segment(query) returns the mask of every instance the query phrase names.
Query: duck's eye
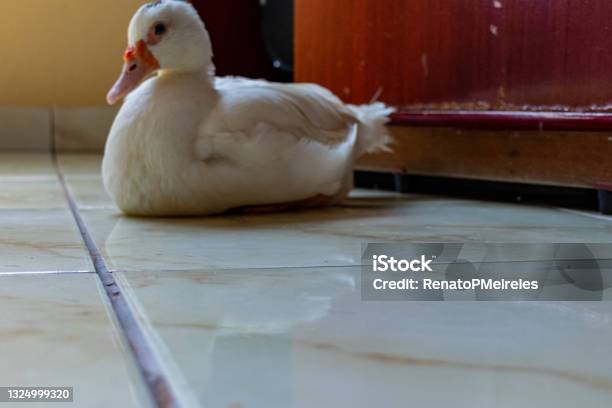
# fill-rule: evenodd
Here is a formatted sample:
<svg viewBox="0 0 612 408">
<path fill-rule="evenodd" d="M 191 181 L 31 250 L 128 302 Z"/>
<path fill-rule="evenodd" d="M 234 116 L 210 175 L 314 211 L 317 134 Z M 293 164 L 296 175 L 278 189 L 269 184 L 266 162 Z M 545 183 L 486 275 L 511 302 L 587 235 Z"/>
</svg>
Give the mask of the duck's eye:
<svg viewBox="0 0 612 408">
<path fill-rule="evenodd" d="M 154 32 L 156 36 L 162 36 L 167 32 L 167 28 L 165 24 L 163 23 L 156 23 L 154 27 Z"/>
</svg>

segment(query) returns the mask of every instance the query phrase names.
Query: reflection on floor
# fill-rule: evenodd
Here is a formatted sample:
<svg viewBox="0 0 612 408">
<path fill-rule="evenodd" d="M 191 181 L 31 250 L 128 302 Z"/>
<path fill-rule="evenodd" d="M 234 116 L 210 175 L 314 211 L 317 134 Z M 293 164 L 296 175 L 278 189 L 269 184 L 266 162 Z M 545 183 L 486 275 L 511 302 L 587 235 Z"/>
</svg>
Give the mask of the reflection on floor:
<svg viewBox="0 0 612 408">
<path fill-rule="evenodd" d="M 362 302 L 360 286 L 361 244 L 368 242 L 612 242 L 612 223 L 606 219 L 559 209 L 365 191 L 357 191 L 343 207 L 308 212 L 250 216 L 239 215 L 196 219 L 142 219 L 122 217 L 104 191 L 99 173 L 100 156 L 67 155 L 59 157 L 59 166 L 89 232 L 119 284 L 160 360 L 165 376 L 184 405 L 215 407 L 364 407 L 427 406 L 512 407 L 516 406 L 605 407 L 612 405 L 612 302 Z M 150 402 L 135 361 L 127 349 L 68 207 L 50 157 L 43 155 L 4 155 L 0 159 L 0 224 L 6 236 L 0 241 L 0 308 L 5 316 L 0 352 L 4 366 L 1 383 L 13 385 L 73 384 L 83 406 L 148 406 Z"/>
</svg>

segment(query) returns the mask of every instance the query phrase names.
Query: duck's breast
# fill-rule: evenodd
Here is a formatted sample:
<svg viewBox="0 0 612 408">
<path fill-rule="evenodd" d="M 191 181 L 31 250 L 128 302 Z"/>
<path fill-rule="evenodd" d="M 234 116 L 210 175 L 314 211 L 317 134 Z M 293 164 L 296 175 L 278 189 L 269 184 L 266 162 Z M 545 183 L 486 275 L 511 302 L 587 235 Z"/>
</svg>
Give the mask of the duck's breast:
<svg viewBox="0 0 612 408">
<path fill-rule="evenodd" d="M 152 79 L 143 84 L 126 99 L 115 120 L 110 132 L 106 147 L 103 163 L 103 179 L 107 190 L 123 210 L 131 213 L 151 211 L 156 207 L 176 206 L 186 191 L 184 173 L 196 160 L 193 150 L 199 123 L 206 111 L 196 95 L 189 89 L 165 86 L 160 80 Z"/>
</svg>

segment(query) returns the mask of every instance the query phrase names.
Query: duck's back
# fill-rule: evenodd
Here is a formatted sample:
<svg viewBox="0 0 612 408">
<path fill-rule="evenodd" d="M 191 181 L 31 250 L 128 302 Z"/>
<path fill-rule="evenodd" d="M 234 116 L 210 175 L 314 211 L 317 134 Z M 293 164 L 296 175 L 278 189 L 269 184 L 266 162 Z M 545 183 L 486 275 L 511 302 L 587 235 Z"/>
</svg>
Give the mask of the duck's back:
<svg viewBox="0 0 612 408">
<path fill-rule="evenodd" d="M 208 180 L 214 179 L 221 184 L 214 189 L 225 190 L 226 199 L 234 198 L 238 206 L 272 204 L 299 201 L 322 195 L 331 197 L 341 194 L 350 180 L 356 136 L 356 119 L 344 105 L 329 92 L 315 85 L 293 85 L 275 84 L 238 78 L 220 79 L 217 86 L 220 96 L 218 104 L 201 128 L 197 148 L 198 155 L 208 166 Z"/>
</svg>

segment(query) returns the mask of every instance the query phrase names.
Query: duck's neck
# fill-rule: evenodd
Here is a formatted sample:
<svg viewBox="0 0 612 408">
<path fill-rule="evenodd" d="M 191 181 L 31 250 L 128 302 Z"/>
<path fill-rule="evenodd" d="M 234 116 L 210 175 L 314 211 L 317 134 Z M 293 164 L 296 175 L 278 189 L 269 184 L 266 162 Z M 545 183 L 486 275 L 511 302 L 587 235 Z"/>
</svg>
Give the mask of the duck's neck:
<svg viewBox="0 0 612 408">
<path fill-rule="evenodd" d="M 214 79 L 206 69 L 194 71 L 175 71 L 167 70 L 159 72 L 155 82 L 154 104 L 162 113 L 168 113 L 171 115 L 182 112 L 186 117 L 188 112 L 193 112 L 191 117 L 195 120 L 200 119 L 202 115 L 206 115 L 215 105 L 218 99 L 218 95 L 214 83 Z"/>
<path fill-rule="evenodd" d="M 215 67 L 211 64 L 210 66 L 206 66 L 199 69 L 186 71 L 176 70 L 160 70 L 158 73 L 158 77 L 163 80 L 167 80 L 192 81 L 200 86 L 214 89 Z"/>
</svg>

